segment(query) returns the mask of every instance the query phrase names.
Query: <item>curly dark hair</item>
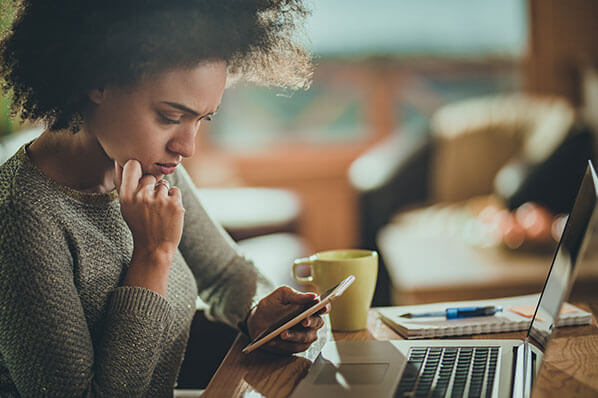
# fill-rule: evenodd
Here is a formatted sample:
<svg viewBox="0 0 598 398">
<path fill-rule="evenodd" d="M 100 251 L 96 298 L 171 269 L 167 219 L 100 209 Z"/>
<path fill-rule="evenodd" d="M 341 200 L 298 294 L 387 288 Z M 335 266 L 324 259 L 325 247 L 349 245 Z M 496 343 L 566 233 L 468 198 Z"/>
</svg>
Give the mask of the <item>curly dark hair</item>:
<svg viewBox="0 0 598 398">
<path fill-rule="evenodd" d="M 3 89 L 13 92 L 12 112 L 26 120 L 43 120 L 51 130 L 70 129 L 75 132 L 80 128 L 84 111 L 89 104 L 88 94 L 91 89 L 112 85 L 123 86 L 133 85 L 141 80 L 175 68 L 193 67 L 204 60 L 217 59 L 226 61 L 231 82 L 241 80 L 265 85 L 296 89 L 309 87 L 312 73 L 311 56 L 302 44 L 301 26 L 309 12 L 300 0 L 31 0 L 13 1 L 11 7 L 17 8 L 16 17 L 0 45 L 0 77 L 4 79 Z"/>
</svg>

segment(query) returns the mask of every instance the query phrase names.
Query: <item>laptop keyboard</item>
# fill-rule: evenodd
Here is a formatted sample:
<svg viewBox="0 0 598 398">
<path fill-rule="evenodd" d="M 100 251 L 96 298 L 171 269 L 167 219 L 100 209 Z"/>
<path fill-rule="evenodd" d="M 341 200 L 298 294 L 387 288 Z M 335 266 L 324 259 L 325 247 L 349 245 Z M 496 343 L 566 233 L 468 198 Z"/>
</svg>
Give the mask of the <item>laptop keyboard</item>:
<svg viewBox="0 0 598 398">
<path fill-rule="evenodd" d="M 494 383 L 496 375 L 499 351 L 499 347 L 412 347 L 409 352 L 407 365 L 395 393 L 395 398 L 404 397 L 492 397 Z"/>
</svg>

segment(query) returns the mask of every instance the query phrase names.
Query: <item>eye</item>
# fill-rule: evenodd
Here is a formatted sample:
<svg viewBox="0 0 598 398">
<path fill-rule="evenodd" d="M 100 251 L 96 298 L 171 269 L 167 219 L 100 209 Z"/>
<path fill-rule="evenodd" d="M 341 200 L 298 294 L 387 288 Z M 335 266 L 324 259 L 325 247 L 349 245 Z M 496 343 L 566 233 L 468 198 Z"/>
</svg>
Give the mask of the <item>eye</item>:
<svg viewBox="0 0 598 398">
<path fill-rule="evenodd" d="M 158 115 L 161 121 L 166 124 L 180 124 L 180 120 L 171 119 L 167 117 L 163 114 L 159 112 L 158 111 Z"/>
</svg>

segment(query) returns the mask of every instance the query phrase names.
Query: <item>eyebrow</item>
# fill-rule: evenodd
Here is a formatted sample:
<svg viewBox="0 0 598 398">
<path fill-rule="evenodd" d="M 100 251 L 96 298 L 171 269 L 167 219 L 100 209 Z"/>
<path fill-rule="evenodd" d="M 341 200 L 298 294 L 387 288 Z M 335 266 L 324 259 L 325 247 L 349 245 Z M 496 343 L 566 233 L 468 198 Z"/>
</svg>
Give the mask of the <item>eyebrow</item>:
<svg viewBox="0 0 598 398">
<path fill-rule="evenodd" d="M 163 101 L 163 103 L 170 106 L 174 108 L 193 115 L 197 117 L 205 117 L 213 115 L 217 112 L 220 106 L 217 107 L 216 111 L 207 114 L 202 116 L 201 115 L 200 113 L 182 104 L 165 101 Z"/>
</svg>

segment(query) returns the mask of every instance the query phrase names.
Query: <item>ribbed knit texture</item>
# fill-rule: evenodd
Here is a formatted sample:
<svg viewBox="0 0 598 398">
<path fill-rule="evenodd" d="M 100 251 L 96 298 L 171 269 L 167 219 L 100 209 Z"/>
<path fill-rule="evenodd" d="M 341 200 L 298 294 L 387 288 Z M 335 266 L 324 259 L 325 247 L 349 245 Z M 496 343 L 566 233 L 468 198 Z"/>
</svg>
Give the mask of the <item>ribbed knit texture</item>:
<svg viewBox="0 0 598 398">
<path fill-rule="evenodd" d="M 239 254 L 234 243 L 209 217 L 201 206 L 189 177 L 182 168 L 169 177 L 170 183 L 181 188 L 185 213 L 183 236 L 171 267 L 166 298 L 142 287 L 122 286 L 133 250 L 132 236 L 121 214 L 117 193 L 99 194 L 82 193 L 60 185 L 50 179 L 32 164 L 24 147 L 0 167 L 0 396 L 46 396 L 73 397 L 87 396 L 126 397 L 137 396 L 162 397 L 171 396 L 186 345 L 197 294 L 209 305 L 208 317 L 236 326 L 259 299 L 273 288 L 256 270 L 252 263 Z"/>
</svg>

